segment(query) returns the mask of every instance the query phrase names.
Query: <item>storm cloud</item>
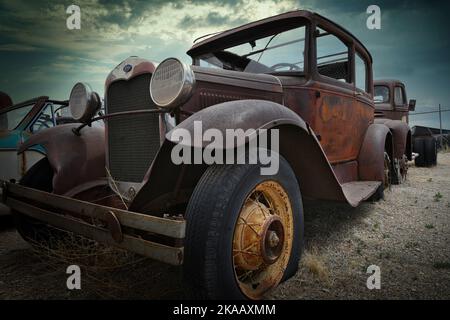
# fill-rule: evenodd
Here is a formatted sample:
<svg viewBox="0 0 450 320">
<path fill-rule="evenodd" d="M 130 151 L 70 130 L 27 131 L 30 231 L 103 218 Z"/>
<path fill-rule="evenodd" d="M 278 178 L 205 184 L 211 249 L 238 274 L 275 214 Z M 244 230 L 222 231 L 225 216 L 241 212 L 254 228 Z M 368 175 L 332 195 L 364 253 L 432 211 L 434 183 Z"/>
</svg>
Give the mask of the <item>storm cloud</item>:
<svg viewBox="0 0 450 320">
<path fill-rule="evenodd" d="M 295 9 L 306 9 L 318 12 L 345 27 L 361 40 L 373 55 L 375 78 L 399 78 L 407 84 L 409 97 L 418 99 L 418 111 L 427 111 L 435 109 L 439 103 L 450 108 L 450 66 L 448 59 L 450 52 L 447 17 L 450 11 L 450 4 L 445 1 L 430 0 L 426 1 L 412 0 L 408 1 L 322 0 L 238 0 L 221 1 L 201 0 L 196 1 L 134 0 L 116 0 L 42 1 L 20 0 L 12 1 L 0 0 L 0 58 L 3 76 L 0 80 L 0 91 L 7 91 L 16 102 L 38 95 L 49 95 L 54 98 L 66 99 L 74 82 L 89 81 L 99 93 L 103 92 L 104 81 L 109 71 L 131 54 L 158 61 L 170 56 L 175 56 L 187 62 L 191 59 L 185 54 L 194 39 L 205 34 L 228 29 L 248 22 Z M 372 4 L 380 6 L 382 14 L 382 30 L 370 30 L 366 29 L 367 7 Z M 66 25 L 66 8 L 73 3 L 81 7 L 81 30 L 67 30 Z M 416 116 L 413 121 L 429 125 L 437 125 L 436 115 Z M 445 125 L 450 128 L 450 113 L 446 113 L 444 120 Z"/>
</svg>

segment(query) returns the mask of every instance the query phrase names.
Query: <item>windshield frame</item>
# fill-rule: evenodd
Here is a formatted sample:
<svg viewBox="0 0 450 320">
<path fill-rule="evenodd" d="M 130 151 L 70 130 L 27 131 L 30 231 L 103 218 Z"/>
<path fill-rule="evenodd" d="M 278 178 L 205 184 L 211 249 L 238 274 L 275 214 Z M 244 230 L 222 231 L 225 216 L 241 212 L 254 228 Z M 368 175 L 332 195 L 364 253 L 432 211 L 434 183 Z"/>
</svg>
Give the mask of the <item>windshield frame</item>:
<svg viewBox="0 0 450 320">
<path fill-rule="evenodd" d="M 30 123 L 34 120 L 36 116 L 41 110 L 44 105 L 49 101 L 49 97 L 45 96 L 34 98 L 0 110 L 0 114 L 6 113 L 20 108 L 28 106 L 33 105 L 33 106 L 27 114 L 14 129 L 10 130 L 4 130 L 7 131 L 12 131 L 20 129 L 21 130 L 25 130 L 29 129 Z"/>
<path fill-rule="evenodd" d="M 200 62 L 202 56 L 209 54 L 214 54 L 214 52 L 225 51 L 230 48 L 268 37 L 275 36 L 284 32 L 303 27 L 305 28 L 304 41 L 304 50 L 305 54 L 302 71 L 278 71 L 261 73 L 261 74 L 280 75 L 292 75 L 290 76 L 300 75 L 305 76 L 310 70 L 309 64 L 310 58 L 310 36 L 311 20 L 305 17 L 296 17 L 294 18 L 284 19 L 268 22 L 266 24 L 258 25 L 252 27 L 235 33 L 232 41 L 221 41 L 219 45 L 211 46 L 205 46 L 206 48 L 199 47 L 195 50 L 195 54 L 192 53 L 192 65 L 195 66 L 201 67 Z M 242 56 L 243 57 L 251 56 L 247 54 Z M 299 53 L 299 60 L 301 57 L 301 53 Z M 189 50 L 187 54 L 191 54 Z M 266 51 L 262 51 L 263 54 Z M 225 70 L 227 69 L 219 68 Z"/>
<path fill-rule="evenodd" d="M 2 110 L 0 110 L 0 116 L 16 111 L 22 109 L 28 108 L 28 112 L 26 112 L 13 128 L 6 128 L 4 129 L 0 127 L 0 131 L 13 131 L 20 127 L 27 117 L 33 110 L 34 109 L 35 103 L 27 103 L 29 104 L 25 104 L 18 106 L 14 106 L 13 108 L 9 108 Z"/>
</svg>

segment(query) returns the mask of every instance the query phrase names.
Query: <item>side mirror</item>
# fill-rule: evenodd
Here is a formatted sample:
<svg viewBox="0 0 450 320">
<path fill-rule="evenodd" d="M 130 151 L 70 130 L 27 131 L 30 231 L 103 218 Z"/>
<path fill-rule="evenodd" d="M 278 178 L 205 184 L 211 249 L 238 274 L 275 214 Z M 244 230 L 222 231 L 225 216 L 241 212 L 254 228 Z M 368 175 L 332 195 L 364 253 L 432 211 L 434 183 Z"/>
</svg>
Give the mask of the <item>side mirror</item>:
<svg viewBox="0 0 450 320">
<path fill-rule="evenodd" d="M 416 104 L 416 100 L 415 99 L 411 99 L 409 102 L 409 111 L 415 111 Z"/>
</svg>

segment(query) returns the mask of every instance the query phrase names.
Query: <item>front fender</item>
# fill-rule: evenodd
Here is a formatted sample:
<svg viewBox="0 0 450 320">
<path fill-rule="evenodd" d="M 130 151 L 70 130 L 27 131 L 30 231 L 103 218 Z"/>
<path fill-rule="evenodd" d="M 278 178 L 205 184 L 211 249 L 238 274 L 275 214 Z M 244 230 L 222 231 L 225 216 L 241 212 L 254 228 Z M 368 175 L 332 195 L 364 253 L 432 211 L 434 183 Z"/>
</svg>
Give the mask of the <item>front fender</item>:
<svg viewBox="0 0 450 320">
<path fill-rule="evenodd" d="M 245 132 L 250 129 L 269 129 L 283 125 L 293 125 L 302 129 L 310 134 L 311 131 L 305 121 L 294 112 L 286 107 L 273 102 L 261 100 L 240 100 L 222 103 L 206 108 L 194 114 L 181 123 L 174 129 L 167 133 L 166 138 L 171 142 L 191 147 L 195 146 L 193 141 L 178 141 L 174 134 L 178 129 L 183 129 L 189 132 L 192 138 L 194 135 L 194 123 L 200 121 L 202 124 L 203 131 L 211 128 L 219 130 L 225 138 L 227 129 L 241 129 Z M 210 143 L 202 140 L 202 145 L 195 145 L 197 147 L 205 147 Z M 224 147 L 239 147 L 242 141 L 237 141 L 238 145 L 228 146 Z"/>
<path fill-rule="evenodd" d="M 358 171 L 360 180 L 367 181 L 384 181 L 384 153 L 386 149 L 392 160 L 393 152 L 393 144 L 391 131 L 386 125 L 379 123 L 371 124 L 366 132 L 364 140 L 358 156 Z"/>
<path fill-rule="evenodd" d="M 49 162 L 54 172 L 53 183 L 53 192 L 56 194 L 63 194 L 78 185 L 106 176 L 105 171 L 105 135 L 103 127 L 85 127 L 81 132 L 80 137 L 74 134 L 72 130 L 80 125 L 78 124 L 67 124 L 47 129 L 32 136 L 25 142 L 20 147 L 18 151 L 19 154 L 35 146 L 40 145 L 45 149 Z"/>
<path fill-rule="evenodd" d="M 399 120 L 381 119 L 375 119 L 375 123 L 383 124 L 389 128 L 392 133 L 393 137 L 394 149 L 394 158 L 399 159 L 406 155 L 409 160 L 412 160 L 412 147 L 411 130 L 408 124 L 404 122 Z"/>
<path fill-rule="evenodd" d="M 181 128 L 190 132 L 192 138 L 194 134 L 194 121 L 201 121 L 203 131 L 212 128 L 220 130 L 224 137 L 227 129 L 241 129 L 245 132 L 249 129 L 279 129 L 280 147 L 279 152 L 290 164 L 298 178 L 299 185 L 303 195 L 311 198 L 342 201 L 347 200 L 342 188 L 321 146 L 314 133 L 307 123 L 291 110 L 281 105 L 272 102 L 259 100 L 242 100 L 223 103 L 206 108 L 196 113 L 181 123 L 166 135 L 166 139 L 147 174 L 143 185 L 131 205 L 130 210 L 146 213 L 157 212 L 158 208 L 164 207 L 169 208 L 188 201 L 193 190 L 207 166 L 203 165 L 175 165 L 171 160 L 171 150 L 178 143 L 191 147 L 206 147 L 207 142 L 202 141 L 201 145 L 196 145 L 193 141 L 179 140 L 174 137 L 175 130 Z M 351 205 L 355 206 L 359 203 L 348 201 Z M 232 147 L 239 147 L 238 143 Z M 233 146 L 224 146 L 225 149 Z"/>
</svg>

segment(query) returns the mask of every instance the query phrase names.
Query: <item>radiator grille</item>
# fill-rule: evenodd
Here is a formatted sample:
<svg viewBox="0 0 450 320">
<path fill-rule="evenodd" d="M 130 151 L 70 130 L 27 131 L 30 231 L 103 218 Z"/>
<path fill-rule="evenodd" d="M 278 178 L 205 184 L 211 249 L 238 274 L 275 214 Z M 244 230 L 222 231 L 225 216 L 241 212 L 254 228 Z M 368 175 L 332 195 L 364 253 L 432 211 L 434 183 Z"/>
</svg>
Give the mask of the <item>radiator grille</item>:
<svg viewBox="0 0 450 320">
<path fill-rule="evenodd" d="M 127 115 L 107 120 L 109 169 L 113 178 L 119 181 L 130 182 L 142 182 L 144 176 L 160 147 L 159 126 L 159 115 L 155 114 L 141 115 Z M 137 110 L 147 110 L 156 108 L 155 104 L 151 101 L 149 90 L 151 74 L 145 74 L 136 77 L 128 81 L 122 80 L 112 83 L 108 89 L 107 98 L 107 112 L 112 113 Z"/>
</svg>

